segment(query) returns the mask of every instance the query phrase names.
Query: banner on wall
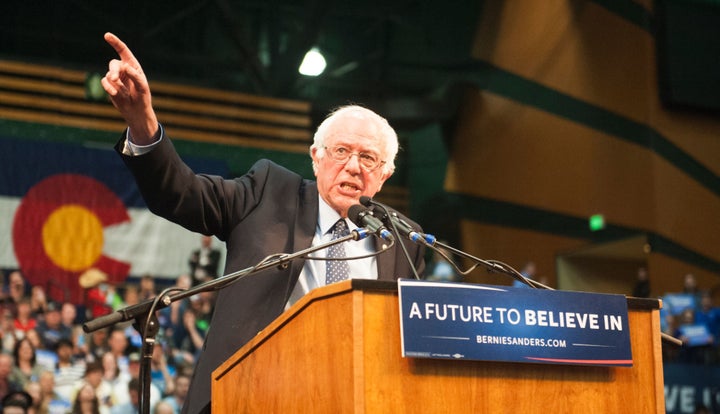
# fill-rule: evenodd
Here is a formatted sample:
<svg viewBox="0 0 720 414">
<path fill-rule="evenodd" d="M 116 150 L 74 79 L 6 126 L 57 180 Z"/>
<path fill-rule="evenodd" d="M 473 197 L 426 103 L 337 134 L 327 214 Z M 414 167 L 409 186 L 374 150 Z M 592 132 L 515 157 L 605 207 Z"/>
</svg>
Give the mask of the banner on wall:
<svg viewBox="0 0 720 414">
<path fill-rule="evenodd" d="M 147 209 L 132 176 L 110 145 L 102 148 L 60 143 L 0 138 L 0 269 L 21 269 L 30 283 L 63 289 L 76 301 L 82 297 L 76 278 L 90 267 L 99 268 L 109 275 L 111 283 L 122 283 L 129 275 L 138 276 L 149 274 L 161 278 L 173 278 L 188 271 L 188 256 L 200 243 L 200 236 L 153 214 Z M 185 159 L 195 171 L 226 176 L 227 169 L 224 163 L 209 160 Z"/>
</svg>

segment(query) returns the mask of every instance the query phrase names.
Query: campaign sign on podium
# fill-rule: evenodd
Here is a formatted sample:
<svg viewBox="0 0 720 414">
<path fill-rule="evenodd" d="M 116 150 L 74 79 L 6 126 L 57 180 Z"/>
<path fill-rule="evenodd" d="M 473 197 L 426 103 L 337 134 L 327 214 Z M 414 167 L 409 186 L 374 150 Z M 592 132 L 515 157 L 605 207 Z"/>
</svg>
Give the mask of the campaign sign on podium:
<svg viewBox="0 0 720 414">
<path fill-rule="evenodd" d="M 431 282 L 401 279 L 398 283 L 403 357 L 419 358 L 460 359 L 558 364 L 609 366 L 633 366 L 628 319 L 627 298 L 622 295 L 587 293 L 446 282 Z"/>
</svg>

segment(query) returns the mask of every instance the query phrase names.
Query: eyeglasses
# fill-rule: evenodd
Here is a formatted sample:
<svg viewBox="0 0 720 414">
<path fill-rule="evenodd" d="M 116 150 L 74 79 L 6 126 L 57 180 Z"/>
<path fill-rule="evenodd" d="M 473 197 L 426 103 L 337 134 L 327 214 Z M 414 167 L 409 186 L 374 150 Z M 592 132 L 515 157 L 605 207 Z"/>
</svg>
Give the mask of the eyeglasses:
<svg viewBox="0 0 720 414">
<path fill-rule="evenodd" d="M 349 148 L 339 145 L 337 146 L 329 147 L 325 146 L 324 148 L 329 156 L 338 164 L 344 164 L 348 162 L 353 155 L 357 155 L 360 166 L 367 172 L 371 172 L 383 165 L 386 161 L 380 161 L 377 155 L 371 152 L 352 152 Z"/>
</svg>

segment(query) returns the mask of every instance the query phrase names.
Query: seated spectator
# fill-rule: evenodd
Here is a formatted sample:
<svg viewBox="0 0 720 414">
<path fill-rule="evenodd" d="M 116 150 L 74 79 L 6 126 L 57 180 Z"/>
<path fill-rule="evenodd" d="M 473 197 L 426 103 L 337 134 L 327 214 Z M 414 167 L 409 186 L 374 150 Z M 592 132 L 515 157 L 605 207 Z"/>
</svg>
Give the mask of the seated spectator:
<svg viewBox="0 0 720 414">
<path fill-rule="evenodd" d="M 27 298 L 27 285 L 24 277 L 20 271 L 14 271 L 9 274 L 8 281 L 6 302 L 7 302 L 6 308 L 11 310 L 13 318 L 16 316 L 16 306 L 23 298 Z"/>
<path fill-rule="evenodd" d="M 31 306 L 32 314 L 36 319 L 42 319 L 46 311 L 47 311 L 48 301 L 43 287 L 39 285 L 36 285 L 31 288 L 30 302 Z"/>
<path fill-rule="evenodd" d="M 112 354 L 119 372 L 126 378 L 125 382 L 126 384 L 129 376 L 128 371 L 128 347 L 129 345 L 128 336 L 125 329 L 118 327 L 111 330 L 108 340 L 108 353 Z"/>
<path fill-rule="evenodd" d="M 37 328 L 37 322 L 32 313 L 30 301 L 28 298 L 23 298 L 17 305 L 16 311 L 16 316 L 14 320 L 14 329 L 16 338 L 23 338 L 26 332 Z"/>
<path fill-rule="evenodd" d="M 26 391 L 13 391 L 6 395 L 2 400 L 2 414 L 23 414 L 28 413 L 30 408 L 32 405 L 32 398 Z"/>
<path fill-rule="evenodd" d="M 107 286 L 105 283 L 108 279 L 107 274 L 100 270 L 95 268 L 90 268 L 80 275 L 78 282 L 81 287 L 85 290 L 85 301 L 88 313 L 87 317 L 93 319 L 110 313 L 113 309 L 108 305 L 106 296 Z"/>
<path fill-rule="evenodd" d="M 31 397 L 31 404 L 27 411 L 34 414 L 39 412 L 42 401 L 40 385 L 38 381 L 32 381 L 25 385 L 24 391 L 28 393 Z"/>
<path fill-rule="evenodd" d="M 55 382 L 54 391 L 62 399 L 68 401 L 72 401 L 74 397 L 73 393 L 77 384 L 81 381 L 84 376 L 86 365 L 84 360 L 74 358 L 73 346 L 71 342 L 65 339 L 61 339 L 56 346 L 57 362 L 55 369 L 54 384 Z"/>
<path fill-rule="evenodd" d="M 719 358 L 717 344 L 720 337 L 720 308 L 713 306 L 712 298 L 709 292 L 703 292 L 701 296 L 699 309 L 695 313 L 695 323 L 706 327 L 712 340 L 712 346 L 706 349 L 704 359 L 705 363 L 713 364 L 718 362 Z"/>
<path fill-rule="evenodd" d="M 42 371 L 41 367 L 36 362 L 36 350 L 28 338 L 23 338 L 16 343 L 13 353 L 14 364 L 9 379 L 12 388 L 16 390 L 24 390 L 26 385 L 32 381 L 36 381 Z"/>
<path fill-rule="evenodd" d="M 43 349 L 54 350 L 60 339 L 72 340 L 72 330 L 62 324 L 60 311 L 61 305 L 55 302 L 49 302 L 47 307 L 44 320 L 39 323 L 37 329 L 42 345 Z"/>
<path fill-rule="evenodd" d="M 140 383 L 138 378 L 133 378 L 125 385 L 129 397 L 127 401 L 123 403 L 119 403 L 113 406 L 110 411 L 111 414 L 134 414 L 138 413 L 139 408 L 140 394 Z"/>
<path fill-rule="evenodd" d="M 12 353 L 17 339 L 15 334 L 14 323 L 15 316 L 7 306 L 0 309 L 0 332 L 2 342 L 1 346 L 4 353 Z"/>
<path fill-rule="evenodd" d="M 157 295 L 155 283 L 154 279 L 151 274 L 146 274 L 141 277 L 140 281 L 139 300 L 144 301 L 153 298 Z"/>
<path fill-rule="evenodd" d="M 71 414 L 101 414 L 100 403 L 94 389 L 90 384 L 84 383 L 79 389 L 74 400 Z"/>
<path fill-rule="evenodd" d="M 183 349 L 188 351 L 197 356 L 203 346 L 204 342 L 209 326 L 212 314 L 212 308 L 204 294 L 197 294 L 190 297 L 190 306 L 185 312 L 183 316 L 184 325 L 188 333 L 188 339 L 187 344 L 183 344 Z"/>
<path fill-rule="evenodd" d="M 103 369 L 103 381 L 112 387 L 113 391 L 113 400 L 114 405 L 126 403 L 131 398 L 127 391 L 128 382 L 130 381 L 129 375 L 121 375 L 120 371 L 117 364 L 117 360 L 114 354 L 108 352 L 103 355 L 101 360 Z"/>
<path fill-rule="evenodd" d="M 55 392 L 55 388 L 54 375 L 52 371 L 43 371 L 40 376 L 38 383 L 40 388 L 40 405 L 38 413 L 46 413 L 50 414 L 63 413 L 67 413 L 71 408 L 70 400 L 64 398 Z"/>
<path fill-rule="evenodd" d="M 712 297 L 709 292 L 703 292 L 701 295 L 700 305 L 699 309 L 695 313 L 695 321 L 707 326 L 711 334 L 717 338 L 720 334 L 720 308 L 713 305 Z"/>
<path fill-rule="evenodd" d="M 175 382 L 175 389 L 173 393 L 162 400 L 165 403 L 172 409 L 171 413 L 176 414 L 180 414 L 182 408 L 188 393 L 190 381 L 190 377 L 186 374 L 181 372 L 176 375 Z"/>
<path fill-rule="evenodd" d="M 173 414 L 177 412 L 174 409 L 169 403 L 163 400 L 154 406 L 152 413 L 155 414 Z"/>
<path fill-rule="evenodd" d="M 86 361 L 90 362 L 95 361 L 100 361 L 101 356 L 105 353 L 109 351 L 108 340 L 109 329 L 100 329 L 85 336 L 86 340 L 87 352 L 85 356 Z"/>
<path fill-rule="evenodd" d="M 695 311 L 691 308 L 687 308 L 681 313 L 676 336 L 683 341 L 683 345 L 680 349 L 678 355 L 678 362 L 693 364 L 701 364 L 706 363 L 708 352 L 712 350 L 715 340 L 705 325 L 696 323 L 695 316 Z"/>
<path fill-rule="evenodd" d="M 165 338 L 167 338 L 169 344 L 175 351 L 180 348 L 187 337 L 187 331 L 183 323 L 183 315 L 189 306 L 189 299 L 185 298 L 184 299 L 175 301 L 169 306 L 160 310 L 159 322 L 161 327 L 164 331 Z M 189 289 L 191 283 L 189 275 L 183 274 L 177 278 L 175 287 L 182 290 Z"/>
<path fill-rule="evenodd" d="M 81 395 L 88 384 L 93 391 L 97 399 L 100 413 L 106 414 L 110 412 L 110 408 L 114 404 L 112 387 L 103 380 L 103 369 L 100 362 L 92 362 L 87 364 L 84 377 L 82 382 L 78 388 L 78 392 L 75 393 L 76 396 L 75 401 L 80 400 L 85 403 L 89 402 L 90 399 Z"/>
<path fill-rule="evenodd" d="M 131 378 L 138 378 L 139 380 L 140 375 L 141 357 L 139 353 L 133 353 L 129 355 L 129 370 Z M 149 384 L 150 402 L 150 407 L 154 407 L 162 398 L 161 392 L 155 384 L 151 380 Z M 142 383 L 141 385 L 141 395 L 142 393 Z"/>
<path fill-rule="evenodd" d="M 151 360 L 151 381 L 159 388 L 162 397 L 174 392 L 175 385 L 174 380 L 175 370 L 174 366 L 168 365 L 165 351 L 163 347 L 159 345 L 155 345 L 153 348 L 153 352 Z"/>
<path fill-rule="evenodd" d="M 25 338 L 28 339 L 33 346 L 36 350 L 43 346 L 42 342 L 38 333 L 37 330 L 30 330 L 26 332 Z"/>
<path fill-rule="evenodd" d="M 81 328 L 80 324 L 77 321 L 77 308 L 74 303 L 68 302 L 63 302 L 61 308 L 60 314 L 61 318 L 61 324 L 66 327 L 72 330 L 76 328 Z"/>
<path fill-rule="evenodd" d="M 122 297 L 123 306 L 131 306 L 139 303 L 139 287 L 135 284 L 127 284 L 125 287 L 124 293 Z"/>
<path fill-rule="evenodd" d="M 12 356 L 8 354 L 4 353 L 0 353 L 0 399 L 13 391 L 17 391 L 17 389 L 13 387 L 13 385 L 10 380 L 10 376 L 14 364 Z"/>
<path fill-rule="evenodd" d="M 71 334 L 71 342 L 73 346 L 73 356 L 84 357 L 87 352 L 87 347 L 85 343 L 86 336 L 78 319 L 77 306 L 70 302 L 64 302 L 61 307 L 60 317 L 63 330 Z"/>
</svg>

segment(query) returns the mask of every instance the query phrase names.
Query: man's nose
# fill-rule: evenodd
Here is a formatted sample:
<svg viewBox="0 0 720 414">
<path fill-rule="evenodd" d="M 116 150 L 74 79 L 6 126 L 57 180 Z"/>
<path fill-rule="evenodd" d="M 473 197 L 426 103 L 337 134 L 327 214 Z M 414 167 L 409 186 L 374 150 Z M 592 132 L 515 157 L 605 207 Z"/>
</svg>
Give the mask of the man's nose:
<svg viewBox="0 0 720 414">
<path fill-rule="evenodd" d="M 346 162 L 345 167 L 345 168 L 351 171 L 360 171 L 361 169 L 360 167 L 359 154 L 353 153 L 353 155 L 352 153 Z"/>
</svg>

